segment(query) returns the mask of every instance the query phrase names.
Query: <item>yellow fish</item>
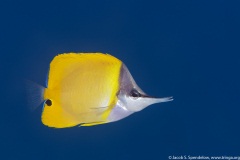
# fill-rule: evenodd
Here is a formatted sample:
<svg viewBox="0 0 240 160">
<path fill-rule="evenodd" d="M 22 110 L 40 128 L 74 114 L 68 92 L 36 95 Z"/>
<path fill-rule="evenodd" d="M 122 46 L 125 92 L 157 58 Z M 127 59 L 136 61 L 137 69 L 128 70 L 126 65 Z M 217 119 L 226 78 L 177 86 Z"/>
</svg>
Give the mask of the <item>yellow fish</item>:
<svg viewBox="0 0 240 160">
<path fill-rule="evenodd" d="M 60 128 L 71 127 L 79 125 L 84 126 L 90 126 L 112 122 L 120 120 L 136 112 L 141 110 L 150 105 L 155 103 L 166 102 L 173 100 L 172 97 L 160 98 L 151 97 L 147 95 L 138 87 L 124 63 L 118 59 L 108 54 L 98 53 L 69 53 L 57 55 L 50 64 L 47 86 L 46 88 L 36 84 L 31 84 L 32 88 L 30 92 L 30 96 L 35 105 L 39 105 L 40 103 L 44 102 L 41 120 L 44 125 L 51 127 Z"/>
</svg>

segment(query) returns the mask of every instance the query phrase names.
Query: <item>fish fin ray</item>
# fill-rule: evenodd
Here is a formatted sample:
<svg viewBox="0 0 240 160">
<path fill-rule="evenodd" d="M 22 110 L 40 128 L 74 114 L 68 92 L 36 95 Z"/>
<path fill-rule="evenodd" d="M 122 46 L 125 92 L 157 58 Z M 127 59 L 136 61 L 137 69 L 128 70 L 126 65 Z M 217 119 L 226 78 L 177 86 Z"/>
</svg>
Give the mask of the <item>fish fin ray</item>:
<svg viewBox="0 0 240 160">
<path fill-rule="evenodd" d="M 92 109 L 106 109 L 110 106 L 107 106 L 103 107 L 99 107 L 89 108 Z"/>
<path fill-rule="evenodd" d="M 32 110 L 32 111 L 36 109 L 44 102 L 43 93 L 45 88 L 42 86 L 30 80 L 25 80 L 25 85 L 27 97 L 28 107 L 29 105 L 30 110 Z"/>
</svg>

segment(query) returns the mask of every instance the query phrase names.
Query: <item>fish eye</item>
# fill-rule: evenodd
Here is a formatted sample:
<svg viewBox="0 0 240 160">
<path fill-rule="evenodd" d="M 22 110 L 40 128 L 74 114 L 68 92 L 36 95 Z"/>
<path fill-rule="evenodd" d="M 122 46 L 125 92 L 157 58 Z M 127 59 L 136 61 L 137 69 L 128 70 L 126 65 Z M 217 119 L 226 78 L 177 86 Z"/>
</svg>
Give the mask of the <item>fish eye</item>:
<svg viewBox="0 0 240 160">
<path fill-rule="evenodd" d="M 130 96 L 133 97 L 141 97 L 141 95 L 137 90 L 133 88 L 130 93 Z"/>
<path fill-rule="evenodd" d="M 45 102 L 45 103 L 47 106 L 51 106 L 52 105 L 52 101 L 49 99 L 48 98 Z"/>
</svg>

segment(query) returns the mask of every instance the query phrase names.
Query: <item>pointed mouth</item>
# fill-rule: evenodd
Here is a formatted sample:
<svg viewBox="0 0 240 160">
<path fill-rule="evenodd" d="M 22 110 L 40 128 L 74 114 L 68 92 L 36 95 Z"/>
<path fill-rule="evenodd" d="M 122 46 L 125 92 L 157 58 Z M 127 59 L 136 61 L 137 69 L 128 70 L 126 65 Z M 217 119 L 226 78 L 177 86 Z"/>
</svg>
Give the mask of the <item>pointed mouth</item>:
<svg viewBox="0 0 240 160">
<path fill-rule="evenodd" d="M 173 97 L 172 96 L 168 97 L 160 98 L 146 95 L 142 95 L 143 98 L 147 98 L 151 99 L 154 103 L 158 103 L 165 102 L 173 101 Z"/>
</svg>

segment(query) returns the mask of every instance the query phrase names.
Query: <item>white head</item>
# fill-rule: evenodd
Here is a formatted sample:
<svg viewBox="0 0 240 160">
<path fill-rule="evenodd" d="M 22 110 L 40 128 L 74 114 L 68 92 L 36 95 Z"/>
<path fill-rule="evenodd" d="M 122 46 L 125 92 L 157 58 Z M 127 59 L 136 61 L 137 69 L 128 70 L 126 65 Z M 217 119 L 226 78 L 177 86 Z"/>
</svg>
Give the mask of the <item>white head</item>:
<svg viewBox="0 0 240 160">
<path fill-rule="evenodd" d="M 136 112 L 141 110 L 152 104 L 156 103 L 172 101 L 173 100 L 172 97 L 160 98 L 151 97 L 147 95 L 138 87 L 127 68 L 124 64 L 123 64 L 121 72 L 121 77 L 120 84 L 121 84 L 119 93 L 118 94 L 119 101 L 121 102 L 128 111 Z"/>
</svg>

